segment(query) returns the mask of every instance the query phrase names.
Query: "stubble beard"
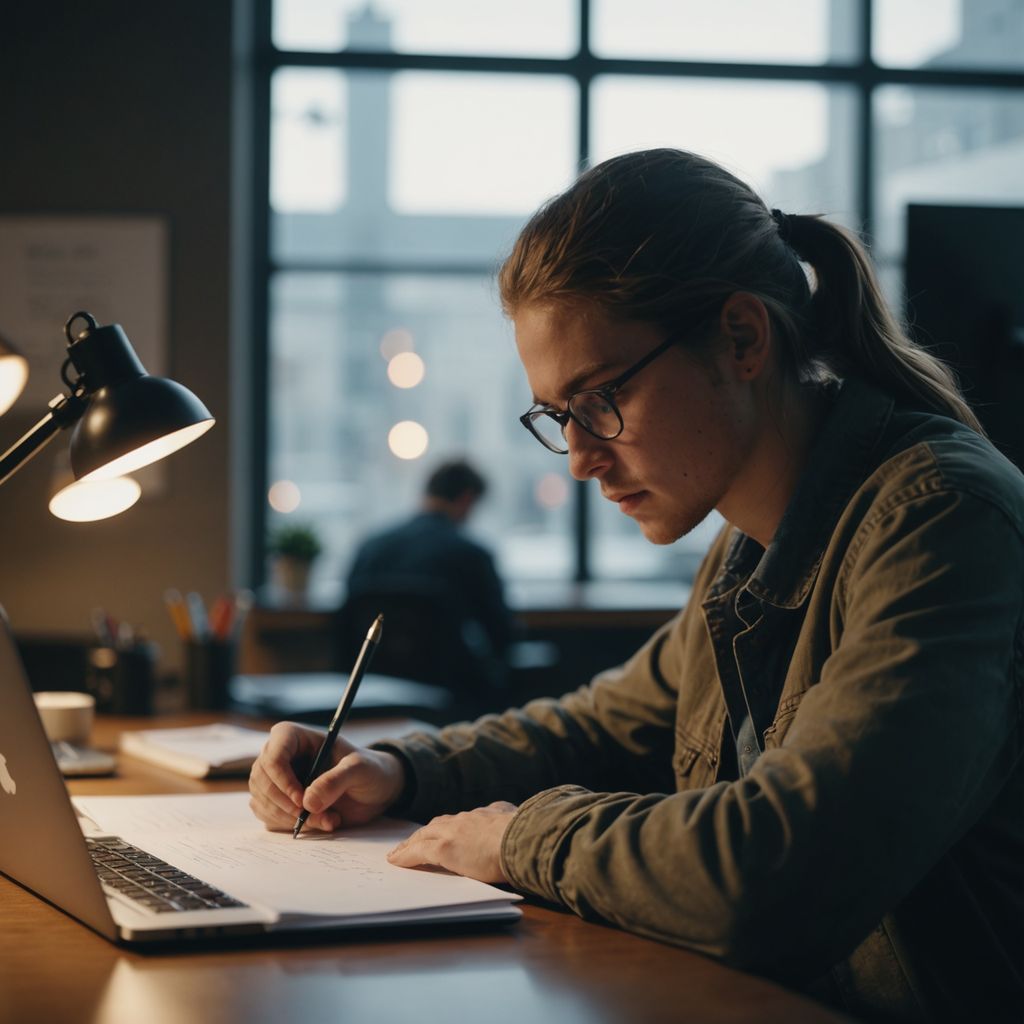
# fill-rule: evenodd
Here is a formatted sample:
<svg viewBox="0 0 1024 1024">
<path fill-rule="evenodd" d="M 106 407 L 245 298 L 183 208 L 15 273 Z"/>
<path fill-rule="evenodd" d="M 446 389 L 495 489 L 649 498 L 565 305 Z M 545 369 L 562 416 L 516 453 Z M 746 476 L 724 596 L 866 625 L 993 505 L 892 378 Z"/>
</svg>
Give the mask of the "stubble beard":
<svg viewBox="0 0 1024 1024">
<path fill-rule="evenodd" d="M 694 530 L 713 510 L 712 506 L 705 509 L 687 509 L 668 516 L 659 516 L 646 521 L 636 520 L 646 540 L 653 544 L 660 546 L 671 545 Z"/>
</svg>

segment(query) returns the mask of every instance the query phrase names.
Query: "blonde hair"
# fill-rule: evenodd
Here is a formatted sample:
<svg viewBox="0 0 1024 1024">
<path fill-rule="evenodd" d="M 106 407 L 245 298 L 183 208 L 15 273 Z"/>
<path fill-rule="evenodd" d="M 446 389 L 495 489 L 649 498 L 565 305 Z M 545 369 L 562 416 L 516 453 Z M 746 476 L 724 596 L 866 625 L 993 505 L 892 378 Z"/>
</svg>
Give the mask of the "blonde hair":
<svg viewBox="0 0 1024 1024">
<path fill-rule="evenodd" d="M 782 358 L 802 380 L 860 374 L 895 396 L 953 418 L 984 433 L 947 366 L 908 337 L 886 302 L 866 250 L 851 232 L 816 215 L 774 215 L 750 187 L 717 164 L 689 152 L 658 148 L 615 157 L 584 173 L 570 188 L 544 205 L 524 227 L 498 274 L 502 306 L 510 318 L 525 304 L 589 302 L 612 317 L 654 323 L 670 334 L 711 325 L 728 296 L 737 291 L 752 293 L 765 304 L 781 344 Z M 812 283 L 802 263 L 813 269 Z"/>
</svg>

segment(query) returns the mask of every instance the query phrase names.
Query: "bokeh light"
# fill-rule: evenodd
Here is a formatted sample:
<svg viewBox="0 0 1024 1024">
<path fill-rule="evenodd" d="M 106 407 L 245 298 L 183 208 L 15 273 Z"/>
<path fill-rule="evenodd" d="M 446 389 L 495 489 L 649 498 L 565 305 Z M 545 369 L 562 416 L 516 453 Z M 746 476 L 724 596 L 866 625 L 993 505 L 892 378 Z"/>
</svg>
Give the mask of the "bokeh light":
<svg viewBox="0 0 1024 1024">
<path fill-rule="evenodd" d="M 279 513 L 287 514 L 295 511 L 301 503 L 301 492 L 299 488 L 292 480 L 278 480 L 270 486 L 268 493 L 268 502 L 273 510 Z"/>
<path fill-rule="evenodd" d="M 425 365 L 420 356 L 413 352 L 403 352 L 393 357 L 388 364 L 387 375 L 392 384 L 399 388 L 405 389 L 414 387 L 422 381 L 425 373 Z"/>
<path fill-rule="evenodd" d="M 557 473 L 550 472 L 543 475 L 537 482 L 535 489 L 535 498 L 538 504 L 545 509 L 554 510 L 564 505 L 569 497 L 569 484 L 565 477 Z"/>
<path fill-rule="evenodd" d="M 399 422 L 392 427 L 388 435 L 388 444 L 392 453 L 401 459 L 410 460 L 421 457 L 426 451 L 429 443 L 428 433 L 422 425 L 414 421 L 408 420 Z"/>
<path fill-rule="evenodd" d="M 380 338 L 379 350 L 382 358 L 389 362 L 399 354 L 412 351 L 414 347 L 414 341 L 412 333 L 406 328 L 400 327 L 389 330 Z"/>
</svg>

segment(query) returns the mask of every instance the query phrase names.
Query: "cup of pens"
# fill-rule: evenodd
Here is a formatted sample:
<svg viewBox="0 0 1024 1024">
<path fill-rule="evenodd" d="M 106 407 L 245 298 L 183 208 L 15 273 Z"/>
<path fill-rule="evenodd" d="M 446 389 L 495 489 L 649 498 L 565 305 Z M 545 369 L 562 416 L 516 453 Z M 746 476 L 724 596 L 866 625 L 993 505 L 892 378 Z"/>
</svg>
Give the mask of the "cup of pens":
<svg viewBox="0 0 1024 1024">
<path fill-rule="evenodd" d="M 221 596 L 208 609 L 201 596 L 192 590 L 183 597 L 178 590 L 170 589 L 165 594 L 165 601 L 176 630 L 184 645 L 183 677 L 185 694 L 191 709 L 222 710 L 228 706 L 230 680 L 234 672 L 235 655 L 242 624 L 253 600 L 248 590 Z"/>
<path fill-rule="evenodd" d="M 158 648 L 129 623 L 116 620 L 103 609 L 95 608 L 92 614 L 92 622 L 97 641 L 96 645 L 87 650 L 85 688 L 95 698 L 97 711 L 105 713 L 136 715 L 152 714 L 155 688 L 155 670 Z"/>
</svg>

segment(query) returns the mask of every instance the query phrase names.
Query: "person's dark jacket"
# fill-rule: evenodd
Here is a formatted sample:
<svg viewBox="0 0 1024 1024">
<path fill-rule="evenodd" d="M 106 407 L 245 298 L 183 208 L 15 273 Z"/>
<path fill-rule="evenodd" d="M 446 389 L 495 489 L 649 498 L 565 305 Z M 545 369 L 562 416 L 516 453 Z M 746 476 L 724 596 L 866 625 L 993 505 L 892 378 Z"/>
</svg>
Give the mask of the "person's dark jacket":
<svg viewBox="0 0 1024 1024">
<path fill-rule="evenodd" d="M 479 625 L 492 653 L 499 657 L 505 653 L 511 638 L 511 617 L 504 600 L 502 584 L 491 555 L 483 546 L 466 536 L 450 518 L 439 512 L 424 511 L 397 525 L 371 536 L 358 549 L 350 570 L 347 583 L 349 592 L 405 581 L 416 581 L 437 585 L 454 605 L 458 619 Z"/>
</svg>

